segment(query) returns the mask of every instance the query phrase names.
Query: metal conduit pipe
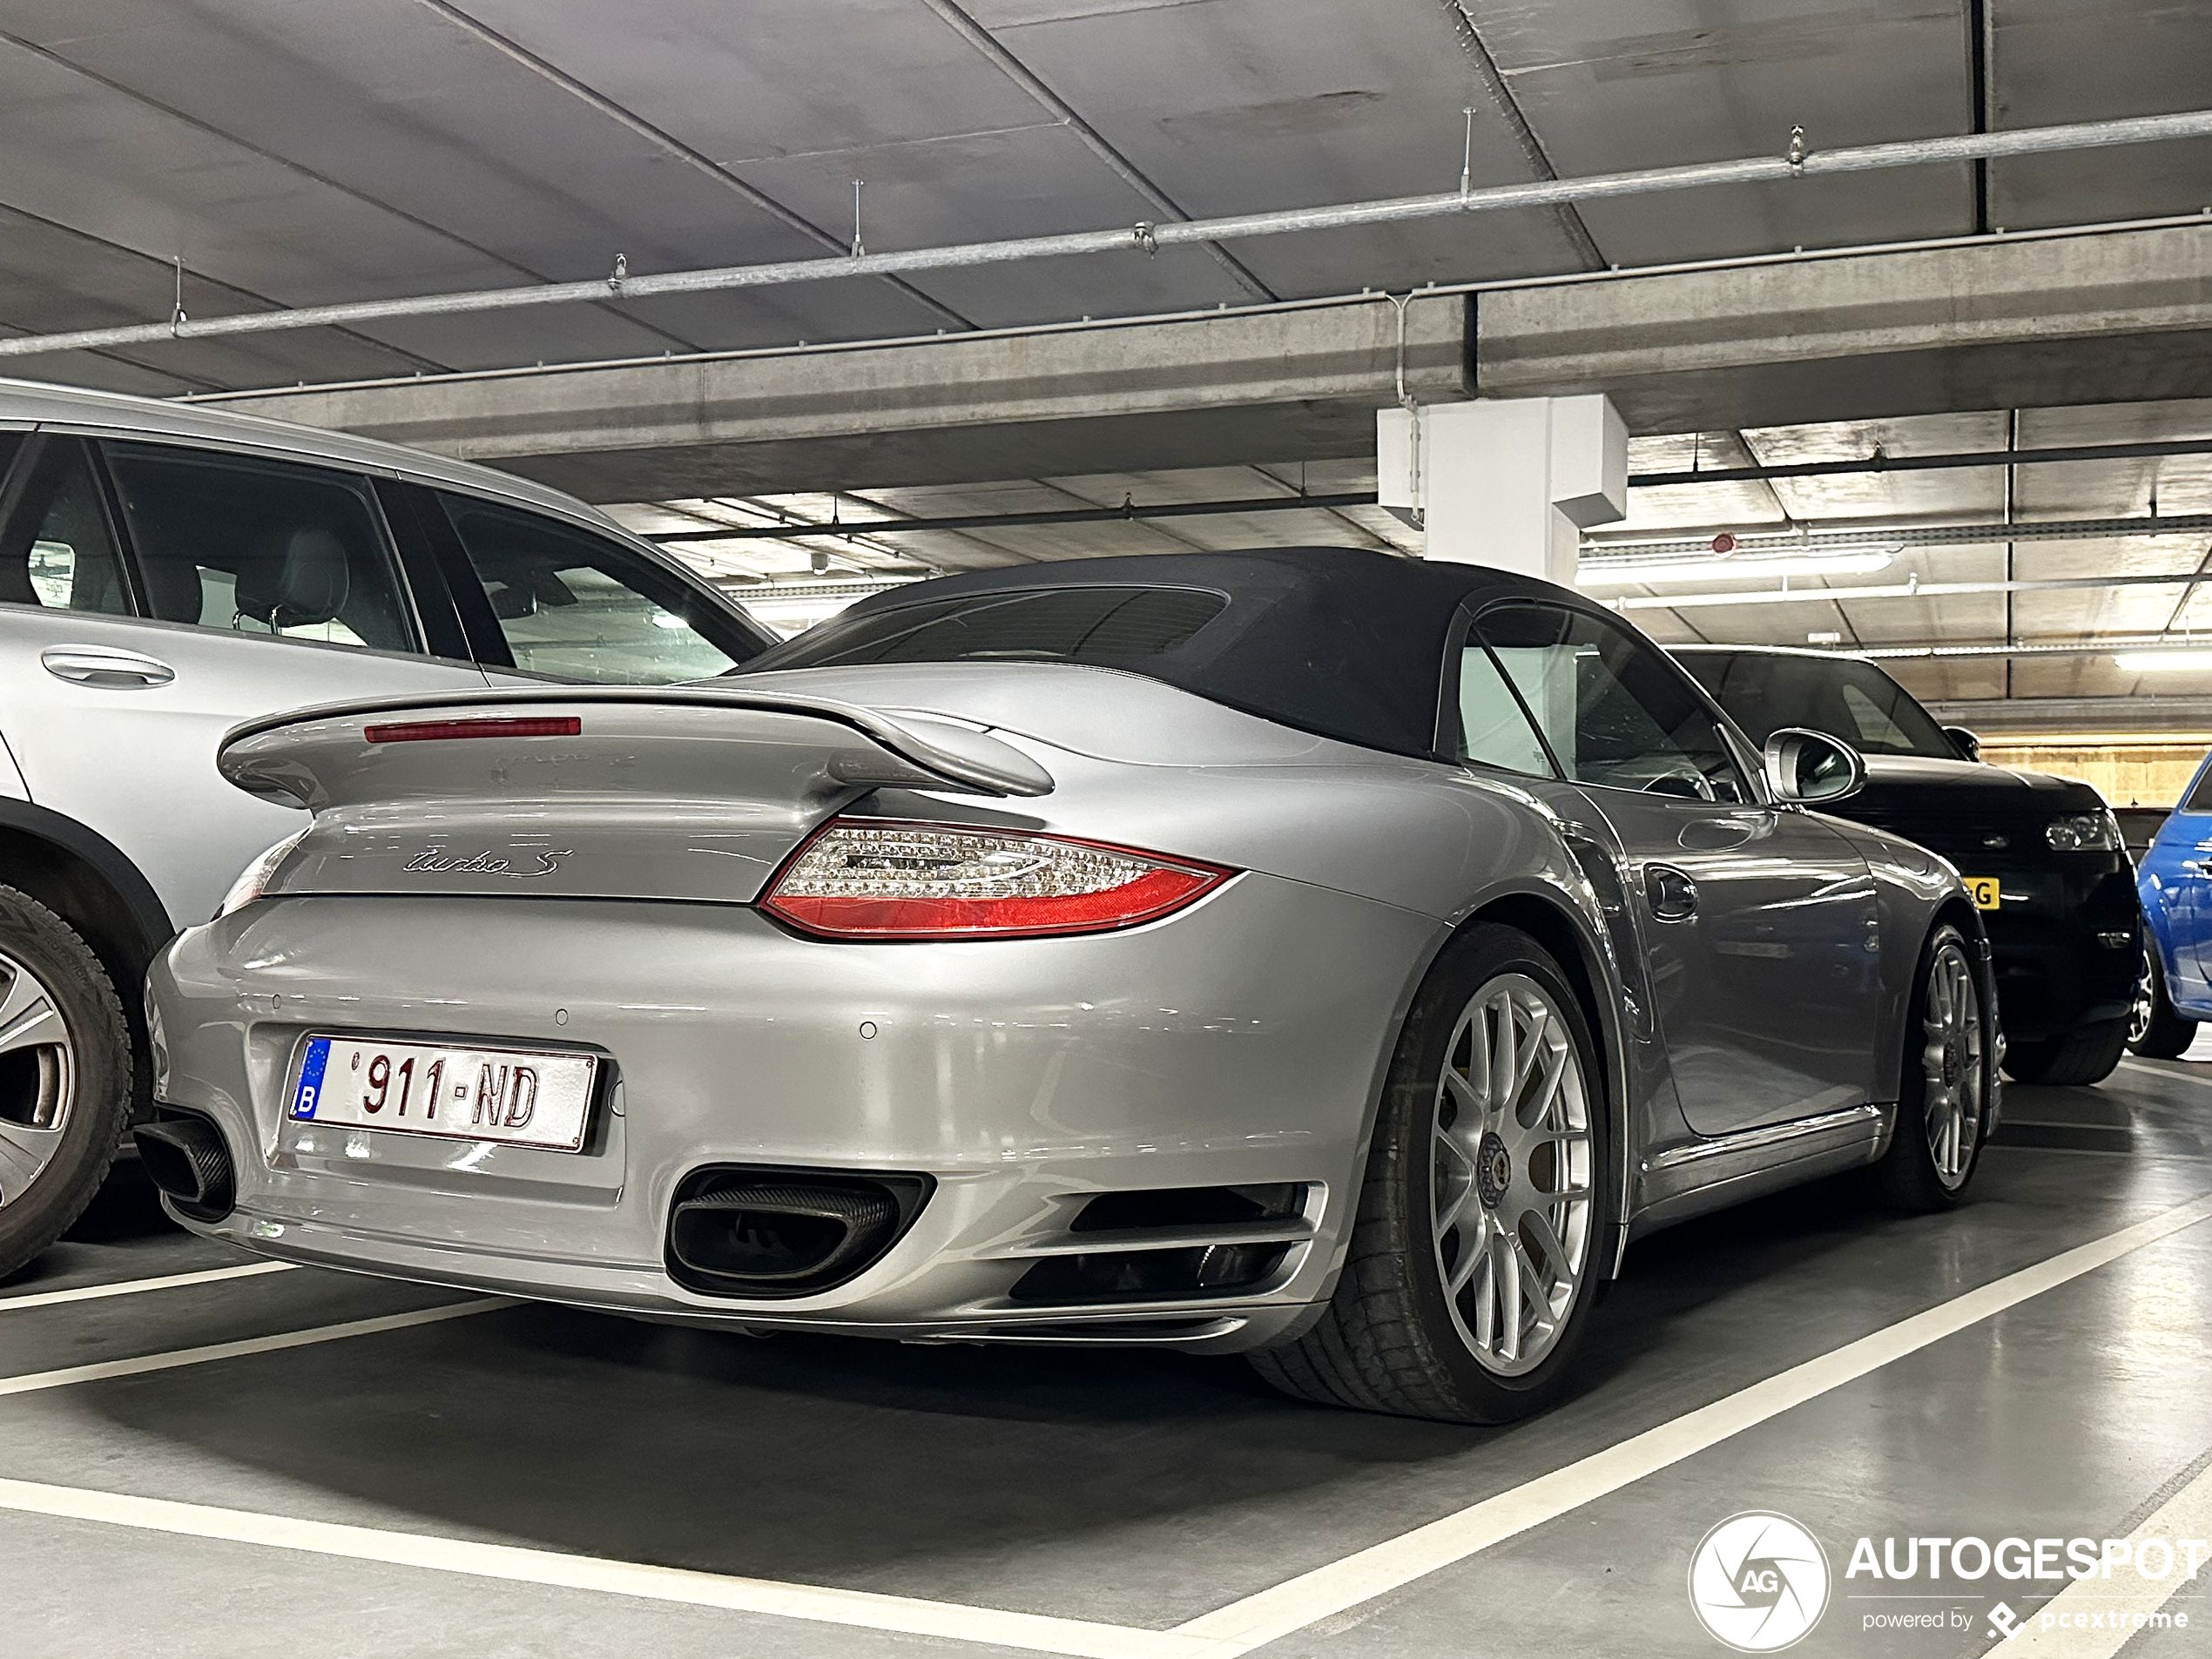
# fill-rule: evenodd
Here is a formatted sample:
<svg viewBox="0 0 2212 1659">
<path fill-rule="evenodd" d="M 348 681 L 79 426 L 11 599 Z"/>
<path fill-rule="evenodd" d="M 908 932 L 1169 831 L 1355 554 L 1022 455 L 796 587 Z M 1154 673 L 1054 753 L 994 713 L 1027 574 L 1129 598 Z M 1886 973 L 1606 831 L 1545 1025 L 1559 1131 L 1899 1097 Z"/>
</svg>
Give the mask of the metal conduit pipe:
<svg viewBox="0 0 2212 1659">
<path fill-rule="evenodd" d="M 1865 547 L 1871 543 L 1897 547 L 1991 545 L 2025 541 L 2078 540 L 2198 533 L 2212 529 L 2212 514 L 2179 514 L 2093 519 L 1893 527 L 1880 521 L 1821 531 L 1724 531 L 1735 538 L 1734 555 L 1743 556 Z M 1670 563 L 1687 556 L 1711 557 L 1713 537 L 1723 531 L 1709 530 L 1666 538 L 1583 542 L 1580 569 L 1626 578 L 1642 565 Z"/>
<path fill-rule="evenodd" d="M 1471 212 L 1614 199 L 1662 192 L 2082 150 L 2212 136 L 2212 110 L 1812 151 L 1798 158 L 1768 156 L 1323 206 L 838 258 L 822 258 L 294 308 L 282 311 L 72 331 L 0 340 L 0 356 L 158 342 L 165 339 L 224 336 L 410 317 L 759 287 L 862 276 L 882 276 L 1217 241 L 1405 222 Z"/>
<path fill-rule="evenodd" d="M 1595 601 L 1617 611 L 1699 609 L 1733 605 L 1757 605 L 1799 603 L 1841 603 L 1889 598 L 1922 599 L 1944 597 L 2149 586 L 2182 586 L 2201 583 L 2207 579 L 2202 571 L 1979 582 L 1938 583 L 1912 582 L 1845 587 L 1757 590 L 1732 593 L 1715 592 L 1615 598 Z"/>
</svg>

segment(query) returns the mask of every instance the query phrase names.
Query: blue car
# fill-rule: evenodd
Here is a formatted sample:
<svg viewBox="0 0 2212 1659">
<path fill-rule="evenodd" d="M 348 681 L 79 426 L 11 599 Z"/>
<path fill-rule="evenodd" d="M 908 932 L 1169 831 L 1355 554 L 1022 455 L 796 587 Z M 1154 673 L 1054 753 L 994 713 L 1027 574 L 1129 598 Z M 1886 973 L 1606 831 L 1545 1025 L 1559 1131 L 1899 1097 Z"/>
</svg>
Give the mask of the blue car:
<svg viewBox="0 0 2212 1659">
<path fill-rule="evenodd" d="M 2139 1055 L 2175 1058 L 2190 1048 L 2200 1022 L 2212 1018 L 2212 755 L 2197 771 L 2176 810 L 2168 817 L 2138 865 L 2138 887 L 2148 940 L 2127 1046 Z"/>
</svg>

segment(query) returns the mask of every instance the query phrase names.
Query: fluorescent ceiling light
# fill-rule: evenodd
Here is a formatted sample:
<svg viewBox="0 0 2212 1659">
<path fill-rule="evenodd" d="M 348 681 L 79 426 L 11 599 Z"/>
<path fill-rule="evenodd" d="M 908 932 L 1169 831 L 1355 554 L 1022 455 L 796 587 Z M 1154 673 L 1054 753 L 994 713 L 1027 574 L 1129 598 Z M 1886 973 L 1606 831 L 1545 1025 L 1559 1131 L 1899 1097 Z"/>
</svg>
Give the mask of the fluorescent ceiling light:
<svg viewBox="0 0 2212 1659">
<path fill-rule="evenodd" d="M 2114 659 L 2118 668 L 2129 672 L 2143 672 L 2173 671 L 2212 671 L 2212 650 L 2184 650 L 2152 651 L 2119 653 Z"/>
<path fill-rule="evenodd" d="M 1808 554 L 1757 554 L 1646 561 L 1588 560 L 1579 567 L 1575 579 L 1579 585 L 1613 585 L 1724 579 L 1870 574 L 1887 569 L 1901 549 L 1896 546 L 1868 548 L 1844 548 Z"/>
</svg>

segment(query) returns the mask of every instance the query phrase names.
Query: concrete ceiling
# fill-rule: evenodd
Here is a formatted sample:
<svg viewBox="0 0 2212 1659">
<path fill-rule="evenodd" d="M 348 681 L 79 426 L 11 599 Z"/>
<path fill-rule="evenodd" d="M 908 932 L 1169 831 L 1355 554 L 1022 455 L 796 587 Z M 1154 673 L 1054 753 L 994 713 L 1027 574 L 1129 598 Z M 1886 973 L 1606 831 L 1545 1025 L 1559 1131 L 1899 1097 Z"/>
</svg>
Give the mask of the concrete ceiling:
<svg viewBox="0 0 2212 1659">
<path fill-rule="evenodd" d="M 178 300 L 193 316 L 606 274 L 619 253 L 632 273 L 819 255 L 850 245 L 856 178 L 867 245 L 894 248 L 1450 189 L 1461 174 L 1464 108 L 1476 109 L 1466 159 L 1475 185 L 1778 152 L 1797 125 L 1817 147 L 2191 109 L 2212 85 L 2212 0 L 664 0 L 610 9 L 600 0 L 8 0 L 0 22 L 0 331 L 38 333 L 164 318 Z M 419 320 L 20 359 L 10 371 L 156 395 L 918 334 L 1626 266 L 2195 212 L 2212 199 L 2212 144 L 2193 142 L 1646 198 L 1205 248 L 727 293 Z M 2076 639 L 2190 626 L 2195 592 L 2168 588 L 1639 610 L 1660 637 L 1890 643 Z M 1366 462 L 1282 460 L 1278 449 L 1238 466 L 632 503 L 617 509 L 640 529 L 1245 497 L 1372 487 Z M 1114 525 L 693 546 L 690 555 L 729 580 L 801 572 L 826 545 L 846 570 L 1274 542 L 1409 543 L 1387 515 L 1359 509 Z M 1622 530 L 1995 520 L 2006 511 L 2006 474 L 1997 469 L 1639 490 Z M 2003 409 L 1638 437 L 1635 469 L 2004 448 L 2016 412 Z M 2010 501 L 2019 519 L 2142 513 L 2212 510 L 2212 463 L 2187 458 L 2018 469 Z M 1974 580 L 2196 568 L 2204 536 L 1907 550 L 1881 579 Z M 1905 664 L 1916 690 L 1948 699 L 2123 698 L 2141 690 L 2101 656 Z M 2020 446 L 2212 434 L 2212 402 L 2019 409 Z M 1506 101 L 1483 90 L 1487 56 Z"/>
<path fill-rule="evenodd" d="M 1675 0 L 1624 7 L 1609 0 L 970 0 L 964 14 L 949 0 L 662 0 L 611 10 L 598 0 L 10 0 L 0 30 L 0 327 L 37 332 L 166 317 L 179 260 L 191 314 L 603 275 L 621 252 L 635 272 L 811 255 L 851 240 L 853 180 L 864 179 L 862 235 L 880 249 L 1447 189 L 1460 175 L 1463 107 L 1477 105 L 1469 166 L 1476 184 L 1523 179 L 1546 159 L 1563 175 L 1780 152 L 1795 125 L 1822 146 L 2191 108 L 2212 83 L 2212 5 L 2107 0 L 2006 0 L 1979 51 L 1971 25 L 1985 7 L 1928 0 Z M 934 274 L 908 291 L 886 280 L 401 322 L 23 361 L 29 374 L 158 393 L 921 331 L 1237 300 L 1572 270 L 1596 258 L 1627 264 L 2196 210 L 2205 203 L 2212 144 L 2179 145 L 1907 172 L 1590 205 L 1580 215 L 1588 242 L 1552 210 L 1251 243 L 1235 251 L 1249 280 L 1199 250 Z M 1460 3 L 1533 137 L 1534 157 L 1476 81 Z"/>
</svg>

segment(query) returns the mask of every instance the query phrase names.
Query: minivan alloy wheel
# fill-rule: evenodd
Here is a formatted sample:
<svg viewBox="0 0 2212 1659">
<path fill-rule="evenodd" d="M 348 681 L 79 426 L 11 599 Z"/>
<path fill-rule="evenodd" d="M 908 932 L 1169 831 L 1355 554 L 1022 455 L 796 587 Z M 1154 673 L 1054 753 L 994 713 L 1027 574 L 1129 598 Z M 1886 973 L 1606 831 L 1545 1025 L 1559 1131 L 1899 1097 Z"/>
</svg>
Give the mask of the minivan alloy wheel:
<svg viewBox="0 0 2212 1659">
<path fill-rule="evenodd" d="M 60 1146 L 72 1103 L 76 1065 L 71 1036 L 55 1001 L 39 979 L 16 959 L 0 954 L 0 974 L 6 980 L 0 992 L 0 1204 L 10 1203 L 26 1190 L 51 1163 Z"/>
<path fill-rule="evenodd" d="M 1986 1071 L 1983 1060 L 1985 1041 L 1979 989 L 1965 949 L 1954 940 L 1945 940 L 1932 957 L 1923 1011 L 1924 1043 L 1922 1047 L 1925 1129 L 1936 1175 L 1946 1188 L 1957 1188 L 1970 1172 L 1983 1118 L 1983 1093 Z"/>
<path fill-rule="evenodd" d="M 1528 1372 L 1548 1354 L 1572 1312 L 1588 1268 L 1592 1234 L 1594 1150 L 1588 1088 L 1575 1045 L 1548 990 L 1524 974 L 1504 974 L 1481 986 L 1458 1018 L 1436 1087 L 1433 1149 L 1433 1248 L 1453 1323 L 1468 1350 L 1485 1369 L 1506 1376 Z"/>
</svg>

